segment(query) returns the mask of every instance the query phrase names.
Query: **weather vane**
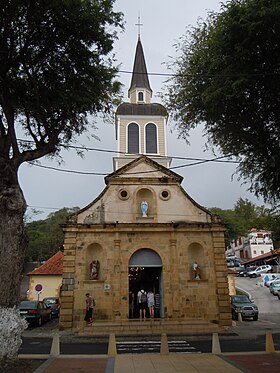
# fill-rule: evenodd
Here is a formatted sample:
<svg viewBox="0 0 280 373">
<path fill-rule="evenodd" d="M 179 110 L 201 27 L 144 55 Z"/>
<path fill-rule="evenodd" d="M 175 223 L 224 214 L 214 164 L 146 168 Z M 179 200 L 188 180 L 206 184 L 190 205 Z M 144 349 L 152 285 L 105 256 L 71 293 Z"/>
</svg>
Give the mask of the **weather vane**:
<svg viewBox="0 0 280 373">
<path fill-rule="evenodd" d="M 144 25 L 141 23 L 140 22 L 140 13 L 139 11 L 138 18 L 138 23 L 137 23 L 134 25 L 138 26 L 138 37 L 140 40 L 140 27 Z"/>
</svg>

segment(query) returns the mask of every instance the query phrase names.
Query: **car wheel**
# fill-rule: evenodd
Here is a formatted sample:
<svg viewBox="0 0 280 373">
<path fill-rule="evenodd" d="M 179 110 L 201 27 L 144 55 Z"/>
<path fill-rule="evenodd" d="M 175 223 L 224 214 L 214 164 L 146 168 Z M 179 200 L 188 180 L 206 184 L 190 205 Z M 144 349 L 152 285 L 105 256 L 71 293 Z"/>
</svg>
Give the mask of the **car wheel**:
<svg viewBox="0 0 280 373">
<path fill-rule="evenodd" d="M 257 321 L 258 319 L 258 315 L 255 315 L 253 318 L 254 321 Z"/>
<path fill-rule="evenodd" d="M 42 317 L 39 317 L 37 324 L 39 326 L 43 325 L 42 324 Z"/>
<path fill-rule="evenodd" d="M 233 312 L 232 310 L 232 318 L 233 320 L 237 320 L 237 315 L 234 310 Z"/>
</svg>

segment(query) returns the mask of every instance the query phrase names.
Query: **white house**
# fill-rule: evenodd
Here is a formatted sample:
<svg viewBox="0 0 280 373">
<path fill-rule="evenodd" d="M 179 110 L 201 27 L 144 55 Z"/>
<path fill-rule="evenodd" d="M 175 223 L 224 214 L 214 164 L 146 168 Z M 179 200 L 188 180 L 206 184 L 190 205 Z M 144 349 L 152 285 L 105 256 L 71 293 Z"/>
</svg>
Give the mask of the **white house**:
<svg viewBox="0 0 280 373">
<path fill-rule="evenodd" d="M 271 252 L 273 249 L 273 243 L 271 237 L 271 231 L 265 230 L 259 230 L 252 228 L 245 237 L 241 237 L 231 242 L 231 251 L 237 258 L 244 259 L 251 259 L 263 254 Z"/>
</svg>

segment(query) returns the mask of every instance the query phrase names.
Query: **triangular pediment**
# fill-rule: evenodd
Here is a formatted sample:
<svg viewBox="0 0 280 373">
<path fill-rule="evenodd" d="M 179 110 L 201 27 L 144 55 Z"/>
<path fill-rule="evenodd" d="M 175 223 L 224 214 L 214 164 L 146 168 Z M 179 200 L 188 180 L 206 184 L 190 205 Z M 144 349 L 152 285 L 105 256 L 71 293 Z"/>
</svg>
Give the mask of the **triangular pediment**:
<svg viewBox="0 0 280 373">
<path fill-rule="evenodd" d="M 166 178 L 171 179 L 176 182 L 181 183 L 183 179 L 183 177 L 154 161 L 150 158 L 146 156 L 142 155 L 129 163 L 120 168 L 116 171 L 112 173 L 104 178 L 107 185 L 112 179 L 117 178 Z"/>
</svg>

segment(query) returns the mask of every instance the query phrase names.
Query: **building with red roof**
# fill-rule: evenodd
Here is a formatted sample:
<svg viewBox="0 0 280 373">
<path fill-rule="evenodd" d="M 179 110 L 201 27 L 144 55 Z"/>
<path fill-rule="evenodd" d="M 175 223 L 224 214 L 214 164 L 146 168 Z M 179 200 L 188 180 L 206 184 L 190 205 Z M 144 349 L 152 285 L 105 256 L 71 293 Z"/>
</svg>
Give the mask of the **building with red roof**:
<svg viewBox="0 0 280 373">
<path fill-rule="evenodd" d="M 64 256 L 63 252 L 59 251 L 43 264 L 37 268 L 32 271 L 28 273 L 29 279 L 29 285 L 28 300 L 34 300 L 41 299 L 48 297 L 59 297 L 62 282 L 63 266 L 63 260 Z"/>
</svg>

